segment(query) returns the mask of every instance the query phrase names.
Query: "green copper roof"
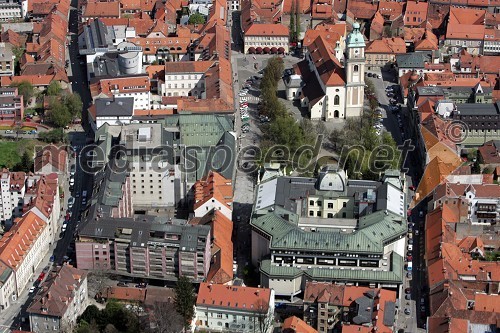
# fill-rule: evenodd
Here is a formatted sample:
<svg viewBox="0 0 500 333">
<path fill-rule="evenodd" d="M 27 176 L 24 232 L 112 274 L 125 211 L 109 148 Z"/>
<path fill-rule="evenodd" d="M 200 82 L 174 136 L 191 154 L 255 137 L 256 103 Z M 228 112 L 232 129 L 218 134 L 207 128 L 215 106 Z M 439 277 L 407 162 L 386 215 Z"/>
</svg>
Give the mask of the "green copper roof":
<svg viewBox="0 0 500 333">
<path fill-rule="evenodd" d="M 264 215 L 252 219 L 251 223 L 254 227 L 271 236 L 270 249 L 300 249 L 312 251 L 339 251 L 369 253 L 371 252 L 380 254 L 383 252 L 384 242 L 404 234 L 407 232 L 407 224 L 402 218 L 389 212 L 379 211 L 360 219 L 359 224 L 359 230 L 352 233 L 341 233 L 332 231 L 312 232 L 302 230 L 297 226 L 278 216 L 276 212 L 270 212 Z"/>
<path fill-rule="evenodd" d="M 302 269 L 294 267 L 278 266 L 272 265 L 270 260 L 262 260 L 260 267 L 260 272 L 268 276 L 278 278 L 291 278 L 303 275 L 312 280 L 316 280 L 359 281 L 375 282 L 390 283 L 401 283 L 403 280 L 403 259 L 400 255 L 393 253 L 390 259 L 389 271 L 374 270 L 368 269 L 364 270 L 357 268 L 353 270 L 349 269 L 340 269 L 336 267 L 328 268 L 320 268 L 316 267 L 308 269 Z"/>
<path fill-rule="evenodd" d="M 347 47 L 364 47 L 366 46 L 363 35 L 362 35 L 360 31 L 360 27 L 359 23 L 355 22 L 353 25 L 353 31 L 348 35 L 347 40 Z"/>
</svg>

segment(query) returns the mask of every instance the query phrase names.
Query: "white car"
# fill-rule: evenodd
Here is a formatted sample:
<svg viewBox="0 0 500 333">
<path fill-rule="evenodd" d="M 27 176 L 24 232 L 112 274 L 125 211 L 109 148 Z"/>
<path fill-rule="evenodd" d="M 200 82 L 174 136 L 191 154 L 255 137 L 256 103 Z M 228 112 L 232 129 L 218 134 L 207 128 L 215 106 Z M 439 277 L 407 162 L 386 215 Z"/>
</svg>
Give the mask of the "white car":
<svg viewBox="0 0 500 333">
<path fill-rule="evenodd" d="M 246 93 L 240 92 L 238 95 L 238 96 L 243 97 L 247 95 Z"/>
<path fill-rule="evenodd" d="M 31 294 L 35 292 L 36 288 L 34 286 L 29 289 L 29 294 Z"/>
</svg>

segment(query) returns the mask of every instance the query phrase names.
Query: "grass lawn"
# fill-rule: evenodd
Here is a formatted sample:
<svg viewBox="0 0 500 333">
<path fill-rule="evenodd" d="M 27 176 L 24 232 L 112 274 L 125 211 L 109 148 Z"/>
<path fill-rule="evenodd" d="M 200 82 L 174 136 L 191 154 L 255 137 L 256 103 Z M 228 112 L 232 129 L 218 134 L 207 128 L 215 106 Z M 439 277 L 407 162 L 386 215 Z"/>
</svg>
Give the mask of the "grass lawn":
<svg viewBox="0 0 500 333">
<path fill-rule="evenodd" d="M 38 144 L 43 144 L 36 140 L 22 139 L 18 141 L 8 141 L 0 140 L 0 167 L 5 167 L 11 169 L 18 163 L 21 161 L 21 157 L 27 150 L 30 154 L 34 154 L 33 153 L 34 146 Z"/>
</svg>

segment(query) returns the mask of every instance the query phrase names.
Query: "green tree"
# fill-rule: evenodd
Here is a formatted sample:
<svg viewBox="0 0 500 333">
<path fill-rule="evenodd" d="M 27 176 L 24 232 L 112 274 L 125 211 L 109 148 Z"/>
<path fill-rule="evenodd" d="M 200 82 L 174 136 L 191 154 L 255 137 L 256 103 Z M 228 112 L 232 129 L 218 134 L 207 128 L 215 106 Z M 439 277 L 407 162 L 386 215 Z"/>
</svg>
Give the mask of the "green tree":
<svg viewBox="0 0 500 333">
<path fill-rule="evenodd" d="M 20 70 L 20 68 L 19 64 L 23 54 L 24 54 L 25 49 L 21 47 L 13 47 L 13 49 L 12 50 L 15 57 L 15 64 L 14 66 L 15 74 L 18 74 Z"/>
<path fill-rule="evenodd" d="M 194 315 L 195 296 L 193 284 L 191 282 L 188 277 L 182 276 L 178 279 L 175 288 L 175 295 L 174 300 L 176 307 L 177 312 L 183 317 L 184 321 L 184 328 L 186 332 L 190 325 L 190 323 Z"/>
<path fill-rule="evenodd" d="M 32 84 L 30 82 L 26 81 L 23 81 L 19 82 L 15 82 L 10 85 L 12 87 L 17 87 L 18 89 L 18 93 L 23 96 L 25 106 L 28 105 L 31 99 L 34 95 L 34 88 Z"/>
<path fill-rule="evenodd" d="M 21 157 L 21 161 L 15 166 L 14 167 L 14 171 L 22 171 L 27 173 L 32 171 L 33 169 L 33 165 L 34 163 L 32 155 L 31 157 L 28 151 L 25 151 Z"/>
<path fill-rule="evenodd" d="M 74 94 L 67 95 L 63 98 L 64 103 L 67 108 L 73 119 L 81 117 L 83 105 L 80 95 L 77 93 L 72 93 Z"/>
<path fill-rule="evenodd" d="M 39 133 L 38 139 L 44 142 L 49 143 L 64 143 L 68 141 L 67 138 L 67 134 L 65 133 L 64 132 L 62 128 L 57 128 L 50 131 L 42 132 Z"/>
<path fill-rule="evenodd" d="M 72 116 L 66 105 L 62 103 L 58 100 L 53 98 L 50 102 L 50 118 L 53 124 L 58 127 L 64 127 L 68 125 L 71 121 L 72 120 Z"/>
<path fill-rule="evenodd" d="M 50 96 L 55 96 L 59 95 L 62 90 L 62 88 L 59 82 L 57 81 L 51 81 L 47 89 L 47 95 Z"/>
<path fill-rule="evenodd" d="M 193 13 L 189 18 L 188 23 L 193 25 L 198 24 L 202 25 L 203 24 L 205 23 L 205 18 L 202 14 L 198 13 Z"/>
<path fill-rule="evenodd" d="M 295 6 L 295 17 L 296 15 L 295 24 L 295 35 L 297 39 L 297 41 L 300 37 L 301 30 L 300 25 L 300 15 L 298 6 Z"/>
</svg>

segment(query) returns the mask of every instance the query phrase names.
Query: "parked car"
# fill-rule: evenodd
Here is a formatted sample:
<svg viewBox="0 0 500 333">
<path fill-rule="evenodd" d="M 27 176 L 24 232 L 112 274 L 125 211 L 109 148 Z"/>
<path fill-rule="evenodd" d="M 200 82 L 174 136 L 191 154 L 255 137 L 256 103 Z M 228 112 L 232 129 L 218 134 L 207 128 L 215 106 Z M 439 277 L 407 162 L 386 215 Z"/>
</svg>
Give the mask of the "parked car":
<svg viewBox="0 0 500 333">
<path fill-rule="evenodd" d="M 12 130 L 7 130 L 6 129 L 5 134 L 14 134 L 14 131 Z"/>
<path fill-rule="evenodd" d="M 71 209 L 74 204 L 75 200 L 75 198 L 74 197 L 70 197 L 68 200 L 68 208 Z"/>
<path fill-rule="evenodd" d="M 129 285 L 125 282 L 119 281 L 121 282 L 118 282 L 117 286 L 122 287 L 126 287 Z"/>
<path fill-rule="evenodd" d="M 410 294 L 411 292 L 411 288 L 405 288 L 405 294 Z"/>
<path fill-rule="evenodd" d="M 29 294 L 31 294 L 35 292 L 36 288 L 36 286 L 35 288 L 34 286 L 29 289 Z"/>
<path fill-rule="evenodd" d="M 405 308 L 404 311 L 404 312 L 406 315 L 410 315 L 411 312 L 409 308 Z"/>
</svg>

